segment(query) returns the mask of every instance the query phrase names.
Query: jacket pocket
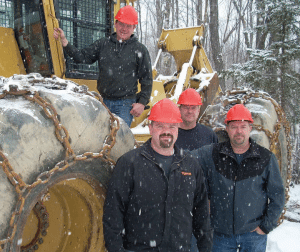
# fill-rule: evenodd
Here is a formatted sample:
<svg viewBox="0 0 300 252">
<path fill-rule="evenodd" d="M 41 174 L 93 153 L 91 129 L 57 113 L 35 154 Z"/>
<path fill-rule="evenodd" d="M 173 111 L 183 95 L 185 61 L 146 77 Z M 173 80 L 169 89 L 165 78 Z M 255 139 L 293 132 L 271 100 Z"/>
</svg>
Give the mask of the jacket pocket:
<svg viewBox="0 0 300 252">
<path fill-rule="evenodd" d="M 186 171 L 180 170 L 176 172 L 176 178 L 174 182 L 174 196 L 173 202 L 176 202 L 181 205 L 181 204 L 191 206 L 193 206 L 195 194 L 196 186 L 196 180 L 194 174 L 193 175 L 190 171 Z"/>
<path fill-rule="evenodd" d="M 164 231 L 165 221 L 164 204 L 155 204 L 153 205 L 148 205 L 141 208 L 130 207 L 128 210 L 125 221 L 125 227 L 126 231 L 125 235 L 126 239 L 129 244 L 137 244 L 135 245 L 142 244 L 147 245 L 153 247 L 157 246 L 161 243 Z"/>
</svg>

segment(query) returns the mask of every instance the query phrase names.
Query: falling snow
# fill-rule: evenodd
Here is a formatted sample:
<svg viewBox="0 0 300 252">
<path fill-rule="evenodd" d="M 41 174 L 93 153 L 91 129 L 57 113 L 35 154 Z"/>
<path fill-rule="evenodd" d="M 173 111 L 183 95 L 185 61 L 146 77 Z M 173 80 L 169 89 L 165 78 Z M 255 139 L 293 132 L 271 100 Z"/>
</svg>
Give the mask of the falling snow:
<svg viewBox="0 0 300 252">
<path fill-rule="evenodd" d="M 156 241 L 154 240 L 152 241 L 150 241 L 150 247 L 156 247 Z"/>
</svg>

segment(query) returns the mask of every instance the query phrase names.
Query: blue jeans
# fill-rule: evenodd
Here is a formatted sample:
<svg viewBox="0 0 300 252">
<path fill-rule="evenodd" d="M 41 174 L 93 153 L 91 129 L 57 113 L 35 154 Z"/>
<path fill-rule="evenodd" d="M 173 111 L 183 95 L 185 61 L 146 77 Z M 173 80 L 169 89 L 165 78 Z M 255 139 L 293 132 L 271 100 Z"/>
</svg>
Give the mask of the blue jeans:
<svg viewBox="0 0 300 252">
<path fill-rule="evenodd" d="M 192 233 L 191 245 L 190 252 L 198 252 L 197 241 L 194 235 Z"/>
<path fill-rule="evenodd" d="M 251 232 L 239 235 L 225 235 L 218 233 L 214 232 L 213 243 L 213 247 L 212 252 L 265 252 L 266 250 L 267 239 L 267 235 L 261 235 L 255 232 Z"/>
<path fill-rule="evenodd" d="M 125 99 L 115 100 L 103 99 L 104 102 L 111 112 L 122 118 L 127 124 L 130 127 L 133 117 L 130 113 L 130 112 L 132 108 L 132 104 L 136 102 L 136 100 L 134 99 Z"/>
</svg>

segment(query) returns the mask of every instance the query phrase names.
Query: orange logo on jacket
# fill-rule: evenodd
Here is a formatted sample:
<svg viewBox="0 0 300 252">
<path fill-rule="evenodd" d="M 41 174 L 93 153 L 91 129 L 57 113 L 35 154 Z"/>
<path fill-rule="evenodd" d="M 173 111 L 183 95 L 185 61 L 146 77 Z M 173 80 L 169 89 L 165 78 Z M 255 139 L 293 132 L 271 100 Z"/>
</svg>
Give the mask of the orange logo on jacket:
<svg viewBox="0 0 300 252">
<path fill-rule="evenodd" d="M 189 172 L 182 172 L 181 171 L 182 175 L 187 176 L 191 176 L 193 174 Z"/>
</svg>

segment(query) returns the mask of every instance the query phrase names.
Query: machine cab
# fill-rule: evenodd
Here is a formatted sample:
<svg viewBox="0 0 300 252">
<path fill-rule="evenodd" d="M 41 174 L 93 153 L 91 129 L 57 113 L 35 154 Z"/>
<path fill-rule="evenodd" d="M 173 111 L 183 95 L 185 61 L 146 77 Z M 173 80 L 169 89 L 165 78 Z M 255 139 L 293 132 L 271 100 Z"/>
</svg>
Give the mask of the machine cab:
<svg viewBox="0 0 300 252">
<path fill-rule="evenodd" d="M 61 44 L 53 38 L 53 28 L 58 27 L 63 29 L 68 41 L 79 49 L 81 49 L 91 44 L 98 39 L 110 35 L 113 27 L 113 16 L 115 5 L 115 1 L 109 0 L 0 0 L 0 29 L 5 29 L 9 28 L 13 29 L 17 46 L 25 69 L 25 73 L 40 73 L 43 77 L 54 75 L 64 78 L 73 79 L 77 82 L 75 79 L 96 80 L 98 76 L 98 69 L 97 62 L 91 65 L 81 64 L 77 64 L 70 58 L 63 54 L 63 50 Z M 22 73 L 22 71 L 15 71 L 15 73 Z M 7 34 L 6 30 L 1 34 Z M 1 75 L 5 76 L 5 71 Z"/>
</svg>

